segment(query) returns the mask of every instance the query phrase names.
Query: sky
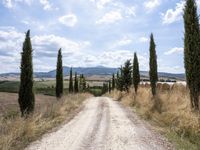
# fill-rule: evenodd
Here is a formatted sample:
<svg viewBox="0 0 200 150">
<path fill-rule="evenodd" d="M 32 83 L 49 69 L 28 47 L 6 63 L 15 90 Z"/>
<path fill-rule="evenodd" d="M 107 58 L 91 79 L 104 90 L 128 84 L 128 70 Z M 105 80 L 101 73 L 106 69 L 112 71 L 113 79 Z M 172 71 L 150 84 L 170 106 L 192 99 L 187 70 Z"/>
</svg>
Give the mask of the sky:
<svg viewBox="0 0 200 150">
<path fill-rule="evenodd" d="M 55 69 L 58 49 L 62 48 L 64 66 L 79 67 L 93 67 L 98 66 L 115 67 L 119 67 L 128 59 L 132 59 L 135 51 L 139 58 L 140 70 L 149 71 L 149 42 L 150 34 L 153 33 L 155 41 L 158 60 L 158 72 L 184 73 L 183 52 L 183 41 L 184 35 L 183 16 L 183 9 L 185 4 L 185 0 L 55 0 L 0 0 L 0 67 L 1 65 L 0 73 L 15 72 L 20 72 L 20 62 L 22 47 L 26 31 L 30 28 L 33 51 L 33 61 L 34 71 L 46 72 Z M 198 0 L 196 5 L 200 6 L 200 0 Z"/>
</svg>

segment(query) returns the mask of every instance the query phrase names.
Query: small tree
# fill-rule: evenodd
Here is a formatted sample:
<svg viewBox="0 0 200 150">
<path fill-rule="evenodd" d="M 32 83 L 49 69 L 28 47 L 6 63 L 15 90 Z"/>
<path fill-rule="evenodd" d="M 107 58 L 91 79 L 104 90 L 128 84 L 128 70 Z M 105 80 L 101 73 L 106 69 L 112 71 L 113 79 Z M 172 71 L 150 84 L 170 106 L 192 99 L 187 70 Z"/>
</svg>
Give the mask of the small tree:
<svg viewBox="0 0 200 150">
<path fill-rule="evenodd" d="M 132 83 L 132 70 L 131 72 L 132 68 L 130 60 L 127 60 L 125 63 L 125 64 L 121 71 L 123 72 L 121 74 L 122 78 L 122 82 L 121 80 L 122 84 L 121 82 L 123 88 L 128 92 L 129 92 L 129 89 Z"/>
<path fill-rule="evenodd" d="M 102 92 L 102 94 L 104 94 L 108 92 L 108 84 L 107 83 L 103 83 Z"/>
<path fill-rule="evenodd" d="M 200 38 L 199 21 L 199 17 L 197 11 L 197 6 L 195 0 L 186 0 L 186 3 L 184 11 L 184 26 L 185 30 L 184 45 L 184 61 L 186 73 L 186 77 L 187 85 L 190 91 L 190 95 L 191 105 L 195 110 L 199 110 L 199 104 L 200 84 Z"/>
<path fill-rule="evenodd" d="M 63 92 L 63 72 L 62 59 L 62 55 L 61 50 L 60 48 L 58 52 L 57 63 L 56 78 L 56 97 L 60 98 L 62 96 Z"/>
<path fill-rule="evenodd" d="M 136 94 L 137 93 L 139 82 L 140 84 L 140 78 L 139 65 L 137 55 L 138 54 L 134 53 L 133 68 L 133 83 L 135 90 Z"/>
<path fill-rule="evenodd" d="M 21 56 L 21 68 L 20 80 L 19 95 L 18 100 L 21 112 L 22 117 L 26 115 L 28 115 L 34 111 L 35 102 L 35 98 L 33 90 L 33 73 L 32 56 L 32 48 L 30 36 L 30 30 L 28 30 L 26 34 L 25 41 L 24 40 Z"/>
<path fill-rule="evenodd" d="M 73 93 L 74 90 L 73 85 L 73 76 L 72 69 L 71 67 L 70 72 L 69 85 L 69 93 Z"/>
<path fill-rule="evenodd" d="M 120 75 L 118 71 L 117 73 L 117 81 L 116 82 L 117 86 L 117 90 L 120 90 L 122 92 L 124 89 L 124 82 L 123 75 L 124 77 L 123 73 L 123 69 L 121 65 L 120 71 Z"/>
<path fill-rule="evenodd" d="M 111 92 L 111 81 L 109 79 L 109 83 L 108 90 L 110 94 Z"/>
<path fill-rule="evenodd" d="M 116 89 L 115 88 L 115 74 L 113 72 L 112 81 L 112 90 Z"/>
<path fill-rule="evenodd" d="M 75 75 L 74 88 L 74 92 L 77 93 L 79 92 L 78 82 L 77 73 L 75 71 Z"/>
<path fill-rule="evenodd" d="M 156 85 L 158 80 L 157 65 L 157 61 L 156 48 L 155 50 L 156 46 L 154 40 L 153 34 L 151 34 L 150 39 L 150 50 L 149 48 L 150 54 L 150 58 L 149 65 L 150 69 L 149 74 L 151 85 L 152 93 L 154 97 L 156 94 Z"/>
</svg>

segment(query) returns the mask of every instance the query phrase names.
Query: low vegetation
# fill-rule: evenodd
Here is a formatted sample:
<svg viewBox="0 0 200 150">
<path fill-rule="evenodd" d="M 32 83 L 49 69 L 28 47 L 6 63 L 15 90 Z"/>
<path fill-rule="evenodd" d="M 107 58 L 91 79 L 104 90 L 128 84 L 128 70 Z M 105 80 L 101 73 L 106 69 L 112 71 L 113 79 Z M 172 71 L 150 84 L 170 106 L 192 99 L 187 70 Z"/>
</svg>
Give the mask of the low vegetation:
<svg viewBox="0 0 200 150">
<path fill-rule="evenodd" d="M 185 86 L 181 84 L 175 84 L 171 86 L 167 84 L 157 84 L 157 95 L 153 98 L 151 91 L 150 84 L 141 85 L 140 86 L 136 95 L 133 88 L 129 93 L 121 92 L 116 90 L 111 93 L 110 96 L 114 97 L 115 100 L 121 101 L 124 105 L 129 106 L 137 113 L 142 117 L 150 121 L 164 134 L 174 143 L 177 149 L 186 150 L 190 149 L 191 150 L 195 150 L 199 149 L 200 145 L 200 117 L 198 113 L 191 111 L 190 98 L 189 90 L 187 90 Z M 156 103 L 155 105 L 154 100 Z"/>
<path fill-rule="evenodd" d="M 34 114 L 25 119 L 20 116 L 19 111 L 12 111 L 18 109 L 17 101 L 13 101 L 9 106 L 12 106 L 1 112 L 0 121 L 0 150 L 20 150 L 27 146 L 31 142 L 39 138 L 43 134 L 57 126 L 63 122 L 68 120 L 73 117 L 76 113 L 85 99 L 92 95 L 86 94 L 71 94 L 62 97 L 58 102 L 54 97 L 43 96 L 40 98 L 42 102 L 39 102 L 36 94 L 36 106 Z M 17 96 L 15 93 L 14 95 L 17 100 Z M 6 93 L 3 93 L 5 97 Z M 6 94 L 9 96 L 11 94 Z"/>
<path fill-rule="evenodd" d="M 46 95 L 55 96 L 56 81 L 54 80 L 50 80 L 46 81 L 35 81 L 34 84 L 34 90 L 36 94 L 42 94 Z M 17 81 L 3 81 L 1 82 L 0 83 L 0 92 L 2 92 L 17 93 L 19 90 L 19 83 L 21 82 Z M 69 82 L 65 80 L 64 83 L 64 94 L 68 93 L 68 86 Z"/>
</svg>

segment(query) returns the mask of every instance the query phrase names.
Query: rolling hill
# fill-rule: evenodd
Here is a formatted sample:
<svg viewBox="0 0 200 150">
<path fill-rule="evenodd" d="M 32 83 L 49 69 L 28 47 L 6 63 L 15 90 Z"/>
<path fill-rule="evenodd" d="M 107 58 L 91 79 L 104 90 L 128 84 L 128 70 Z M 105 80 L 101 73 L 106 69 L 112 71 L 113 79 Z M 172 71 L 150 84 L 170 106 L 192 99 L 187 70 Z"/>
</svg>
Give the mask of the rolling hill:
<svg viewBox="0 0 200 150">
<path fill-rule="evenodd" d="M 100 66 L 96 66 L 98 67 L 75 67 L 73 68 L 73 72 L 77 72 L 79 74 L 84 74 L 86 76 L 98 75 L 99 76 L 106 76 L 114 74 L 112 73 L 117 73 L 118 69 L 119 68 L 111 68 Z M 55 78 L 56 74 L 56 70 L 51 70 L 53 71 L 45 72 L 35 72 L 34 75 L 35 78 Z M 175 74 L 171 73 L 159 72 L 159 77 L 165 78 L 169 78 L 183 80 L 185 79 L 185 74 Z M 19 77 L 19 73 L 3 73 L 5 74 L 0 74 L 0 77 L 10 77 L 12 78 Z M 63 67 L 64 76 L 68 76 L 70 71 L 70 67 Z M 141 76 L 149 78 L 148 77 L 149 75 L 148 71 L 142 71 L 140 72 Z"/>
</svg>

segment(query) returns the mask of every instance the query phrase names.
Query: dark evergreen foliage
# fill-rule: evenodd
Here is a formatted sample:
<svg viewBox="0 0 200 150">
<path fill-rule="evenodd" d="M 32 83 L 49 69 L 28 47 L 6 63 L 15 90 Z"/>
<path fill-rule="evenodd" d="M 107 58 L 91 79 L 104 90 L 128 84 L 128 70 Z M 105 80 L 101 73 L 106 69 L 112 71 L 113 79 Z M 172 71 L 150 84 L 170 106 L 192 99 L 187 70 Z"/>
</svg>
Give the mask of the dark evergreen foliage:
<svg viewBox="0 0 200 150">
<path fill-rule="evenodd" d="M 74 88 L 74 92 L 77 93 L 79 92 L 78 81 L 77 73 L 75 71 L 75 75 Z"/>
<path fill-rule="evenodd" d="M 150 49 L 149 47 L 150 54 L 149 67 L 150 69 L 149 74 L 151 86 L 153 96 L 157 95 L 156 94 L 156 85 L 158 80 L 157 65 L 157 59 L 156 50 L 156 46 L 154 40 L 153 34 L 151 34 L 150 39 Z"/>
<path fill-rule="evenodd" d="M 18 100 L 21 112 L 22 117 L 28 115 L 34 111 L 35 102 L 35 98 L 33 90 L 33 73 L 32 56 L 32 46 L 30 36 L 30 30 L 28 30 L 26 34 L 25 41 L 24 40 L 21 56 L 22 56 L 21 61 L 21 65 L 20 70 L 21 68 L 20 82 L 19 95 Z"/>
<path fill-rule="evenodd" d="M 140 78 L 139 65 L 137 55 L 138 54 L 134 53 L 133 68 L 133 83 L 135 90 L 136 94 L 137 93 L 139 82 L 140 84 Z"/>
<path fill-rule="evenodd" d="M 115 74 L 113 74 L 112 79 L 112 90 L 116 89 L 115 88 L 115 80 L 116 82 L 115 78 Z"/>
<path fill-rule="evenodd" d="M 197 6 L 195 0 L 186 0 L 186 3 L 184 11 L 184 26 L 185 30 L 184 41 L 184 61 L 186 73 L 186 77 L 187 85 L 190 91 L 191 105 L 195 110 L 199 110 L 199 104 L 200 84 L 200 38 L 199 21 L 199 17 L 197 13 Z"/>
<path fill-rule="evenodd" d="M 86 91 L 86 82 L 85 78 L 83 74 L 80 75 L 79 87 L 79 91 L 84 92 Z"/>
<path fill-rule="evenodd" d="M 129 92 L 129 89 L 132 83 L 132 68 L 130 60 L 127 60 L 125 63 L 124 67 L 122 67 L 121 72 L 121 79 L 120 83 L 121 82 L 120 84 L 125 91 Z"/>
<path fill-rule="evenodd" d="M 102 92 L 102 94 L 104 94 L 108 92 L 108 84 L 107 83 L 103 83 Z"/>
<path fill-rule="evenodd" d="M 63 94 L 63 71 L 62 60 L 62 56 L 61 49 L 59 49 L 58 53 L 57 62 L 56 77 L 56 97 L 60 98 Z"/>
<path fill-rule="evenodd" d="M 72 69 L 71 67 L 70 72 L 69 85 L 69 93 L 73 93 L 74 90 L 73 85 L 73 74 Z"/>
<path fill-rule="evenodd" d="M 111 93 L 111 87 L 112 89 L 111 85 L 111 81 L 109 79 L 108 88 L 109 93 Z"/>
</svg>

